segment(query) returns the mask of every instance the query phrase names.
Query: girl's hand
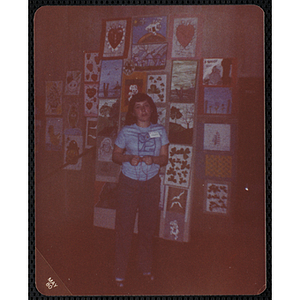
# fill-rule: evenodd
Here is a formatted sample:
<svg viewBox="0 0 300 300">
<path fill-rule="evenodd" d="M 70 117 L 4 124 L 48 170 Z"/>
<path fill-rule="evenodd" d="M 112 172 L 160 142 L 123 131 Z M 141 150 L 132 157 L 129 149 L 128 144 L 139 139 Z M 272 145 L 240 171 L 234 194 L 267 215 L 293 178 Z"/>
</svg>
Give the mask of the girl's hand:
<svg viewBox="0 0 300 300">
<path fill-rule="evenodd" d="M 153 157 L 151 156 L 144 156 L 143 158 L 142 156 L 142 161 L 146 163 L 146 165 L 150 165 L 153 164 Z"/>
<path fill-rule="evenodd" d="M 141 161 L 139 156 L 133 156 L 131 160 L 130 161 L 131 165 L 133 166 L 137 166 L 139 163 Z"/>
</svg>

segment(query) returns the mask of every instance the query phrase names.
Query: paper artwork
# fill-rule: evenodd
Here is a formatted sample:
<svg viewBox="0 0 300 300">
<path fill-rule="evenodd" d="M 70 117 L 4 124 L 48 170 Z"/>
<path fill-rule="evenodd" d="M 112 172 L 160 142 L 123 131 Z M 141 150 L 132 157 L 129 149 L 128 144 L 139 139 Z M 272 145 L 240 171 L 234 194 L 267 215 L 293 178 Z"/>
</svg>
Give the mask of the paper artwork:
<svg viewBox="0 0 300 300">
<path fill-rule="evenodd" d="M 203 62 L 203 84 L 206 85 L 230 85 L 232 80 L 232 59 L 215 59 L 211 58 L 213 59 L 204 59 Z"/>
<path fill-rule="evenodd" d="M 78 123 L 79 117 L 78 104 L 74 102 L 71 104 L 69 104 L 69 107 L 67 116 L 67 120 L 70 128 L 76 128 Z M 65 127 L 66 129 L 66 126 Z"/>
<path fill-rule="evenodd" d="M 188 196 L 188 191 L 189 190 L 172 187 L 167 187 L 167 206 L 166 210 L 170 212 L 180 213 L 181 214 L 185 214 Z"/>
<path fill-rule="evenodd" d="M 65 168 L 65 169 L 72 170 L 81 170 L 82 164 L 82 158 L 77 157 L 82 153 L 83 145 L 83 138 L 82 136 L 74 135 L 65 135 L 64 160 L 64 164 L 68 164 Z"/>
<path fill-rule="evenodd" d="M 116 97 L 120 97 L 121 93 L 121 89 L 122 69 L 122 60 L 103 60 L 102 63 L 100 79 L 99 90 L 99 97 L 105 98 L 109 97 L 113 98 Z"/>
<path fill-rule="evenodd" d="M 100 77 L 101 65 L 101 61 L 99 53 L 95 53 L 89 52 L 91 53 L 85 53 L 84 58 L 84 81 L 87 82 L 99 82 Z"/>
<path fill-rule="evenodd" d="M 195 57 L 196 51 L 197 38 L 197 34 L 198 18 L 174 18 L 174 24 L 172 42 L 172 57 Z"/>
<path fill-rule="evenodd" d="M 166 239 L 181 242 L 183 242 L 184 238 L 184 232 L 185 228 L 184 215 L 176 213 L 168 212 L 167 211 L 165 221 L 164 236 L 162 236 Z"/>
<path fill-rule="evenodd" d="M 99 85 L 96 83 L 86 83 L 88 84 L 84 84 L 84 102 L 85 106 L 84 107 L 84 115 L 87 116 L 97 116 L 98 108 L 98 89 Z"/>
<path fill-rule="evenodd" d="M 65 87 L 65 92 L 64 90 L 65 95 L 79 95 L 80 91 L 81 76 L 81 72 L 79 71 L 67 71 Z"/>
<path fill-rule="evenodd" d="M 89 117 L 87 118 L 86 119 L 86 137 L 85 148 L 92 148 L 90 147 L 96 146 L 97 130 L 97 118 Z"/>
<path fill-rule="evenodd" d="M 57 151 L 62 150 L 63 130 L 63 119 L 61 118 L 46 118 L 46 150 L 49 151 Z"/>
<path fill-rule="evenodd" d="M 170 107 L 169 130 L 169 140 L 171 143 L 188 144 L 192 144 L 193 138 L 194 116 L 194 104 L 171 103 Z"/>
<path fill-rule="evenodd" d="M 158 119 L 157 123 L 161 125 L 166 126 L 166 107 L 157 107 Z"/>
<path fill-rule="evenodd" d="M 193 147 L 189 146 L 170 144 L 169 147 L 169 158 L 168 163 L 166 167 L 165 180 L 166 185 L 182 187 L 187 188 L 189 185 L 191 168 L 192 154 L 192 148 Z"/>
<path fill-rule="evenodd" d="M 100 161 L 105 161 L 107 162 L 112 161 L 112 156 L 114 144 L 114 139 L 113 139 L 109 137 L 98 137 L 97 140 L 97 160 Z"/>
<path fill-rule="evenodd" d="M 231 129 L 231 125 L 229 124 L 204 124 L 204 150 L 219 151 L 230 151 Z"/>
<path fill-rule="evenodd" d="M 132 44 L 140 44 L 159 43 L 166 42 L 167 24 L 167 16 L 161 16 L 159 17 L 147 17 L 135 18 L 133 19 L 132 38 Z"/>
<path fill-rule="evenodd" d="M 209 154 L 205 155 L 205 176 L 210 177 L 215 177 L 230 178 L 232 175 L 232 158 L 231 156 L 213 155 L 207 155 Z"/>
<path fill-rule="evenodd" d="M 159 75 L 148 75 L 147 82 L 147 94 L 152 98 L 155 103 L 165 103 L 166 101 L 166 89 L 167 79 L 167 75 L 163 74 Z"/>
<path fill-rule="evenodd" d="M 207 212 L 216 213 L 227 214 L 228 210 L 229 187 L 229 183 L 219 183 L 208 182 L 206 183 L 205 198 L 205 211 Z"/>
<path fill-rule="evenodd" d="M 132 45 L 132 55 L 131 59 L 132 59 L 135 65 L 135 69 L 136 71 L 143 70 L 157 70 L 164 69 L 166 65 L 167 53 L 167 43 L 163 43 L 165 44 L 149 44 L 145 45 L 141 44 L 137 45 Z"/>
<path fill-rule="evenodd" d="M 160 195 L 159 210 L 163 210 L 164 208 L 164 202 L 165 190 L 164 179 L 164 175 L 160 175 L 162 174 L 158 175 L 160 176 Z"/>
<path fill-rule="evenodd" d="M 61 115 L 62 113 L 62 100 L 63 82 L 61 81 L 46 81 L 46 99 L 45 104 L 46 102 L 45 113 L 47 115 Z"/>
<path fill-rule="evenodd" d="M 171 92 L 170 101 L 173 102 L 187 103 L 191 103 L 195 102 L 195 87 L 196 83 L 197 65 L 197 61 L 173 61 L 172 75 L 171 84 Z"/>
<path fill-rule="evenodd" d="M 204 90 L 204 113 L 209 114 L 231 114 L 232 102 L 232 92 L 230 88 L 216 87 L 205 87 Z"/>
</svg>

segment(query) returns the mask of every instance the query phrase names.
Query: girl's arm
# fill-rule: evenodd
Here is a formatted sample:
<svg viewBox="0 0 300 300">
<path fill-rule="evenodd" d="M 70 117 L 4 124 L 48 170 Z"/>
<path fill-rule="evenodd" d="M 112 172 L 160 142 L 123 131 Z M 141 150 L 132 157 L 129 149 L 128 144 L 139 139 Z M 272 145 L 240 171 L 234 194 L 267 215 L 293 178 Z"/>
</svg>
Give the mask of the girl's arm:
<svg viewBox="0 0 300 300">
<path fill-rule="evenodd" d="M 129 162 L 134 166 L 136 166 L 140 161 L 140 157 L 138 156 L 132 155 L 128 155 L 124 154 L 124 150 L 126 149 L 123 149 L 115 145 L 114 144 L 114 148 L 112 156 L 113 163 L 114 162 L 118 164 L 122 164 L 124 162 Z"/>
<path fill-rule="evenodd" d="M 160 151 L 160 155 L 158 156 L 144 156 L 142 159 L 147 165 L 156 164 L 163 166 L 167 165 L 168 161 L 168 144 L 163 146 L 162 146 Z"/>
</svg>

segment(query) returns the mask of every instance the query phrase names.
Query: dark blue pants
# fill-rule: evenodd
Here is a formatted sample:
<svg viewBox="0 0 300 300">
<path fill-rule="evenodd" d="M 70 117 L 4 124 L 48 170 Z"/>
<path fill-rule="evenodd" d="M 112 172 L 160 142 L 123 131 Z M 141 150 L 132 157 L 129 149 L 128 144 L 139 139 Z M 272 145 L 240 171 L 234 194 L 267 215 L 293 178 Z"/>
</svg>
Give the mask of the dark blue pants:
<svg viewBox="0 0 300 300">
<path fill-rule="evenodd" d="M 143 273 L 151 272 L 153 251 L 153 238 L 157 223 L 158 214 L 159 210 L 158 209 L 160 194 L 160 177 L 157 175 L 146 181 L 139 181 L 131 179 L 121 174 L 119 182 L 119 193 L 116 211 L 116 250 L 115 273 L 116 278 L 125 278 L 126 271 L 132 242 L 135 220 L 137 209 L 139 213 L 138 222 L 138 258 L 140 270 Z"/>
</svg>

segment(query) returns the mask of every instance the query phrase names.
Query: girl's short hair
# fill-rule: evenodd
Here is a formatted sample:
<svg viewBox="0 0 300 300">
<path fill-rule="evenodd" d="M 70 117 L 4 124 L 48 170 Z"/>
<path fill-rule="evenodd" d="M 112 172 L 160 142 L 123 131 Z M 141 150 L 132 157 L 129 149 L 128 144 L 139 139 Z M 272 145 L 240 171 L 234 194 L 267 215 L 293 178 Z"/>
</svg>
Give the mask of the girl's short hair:
<svg viewBox="0 0 300 300">
<path fill-rule="evenodd" d="M 134 107 L 135 103 L 140 102 L 142 102 L 146 100 L 149 104 L 152 112 L 151 111 L 151 116 L 150 121 L 152 124 L 156 124 L 158 119 L 158 115 L 156 106 L 154 102 L 150 96 L 144 93 L 138 93 L 134 95 L 133 95 L 129 103 L 128 108 L 128 109 L 125 120 L 125 125 L 131 125 L 136 123 L 137 121 L 136 117 L 133 113 L 134 111 Z"/>
</svg>

